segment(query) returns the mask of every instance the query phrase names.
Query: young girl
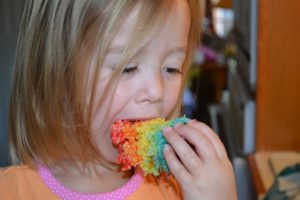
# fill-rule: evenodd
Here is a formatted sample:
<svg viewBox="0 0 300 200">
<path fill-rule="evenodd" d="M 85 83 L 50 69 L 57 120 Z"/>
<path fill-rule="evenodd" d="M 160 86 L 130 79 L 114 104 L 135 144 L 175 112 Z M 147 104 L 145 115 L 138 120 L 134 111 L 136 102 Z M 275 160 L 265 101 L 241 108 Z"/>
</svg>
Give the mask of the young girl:
<svg viewBox="0 0 300 200">
<path fill-rule="evenodd" d="M 185 74 L 191 60 L 193 51 L 199 35 L 200 18 L 198 0 L 31 0 L 26 2 L 18 45 L 14 83 L 11 96 L 10 113 L 11 150 L 13 161 L 21 164 L 0 170 L 0 199 L 176 199 L 235 200 L 236 195 L 233 171 L 222 143 L 213 131 L 205 125 L 194 120 L 185 125 L 178 125 L 173 128 L 167 126 L 164 130 L 164 135 L 169 144 L 165 148 L 164 154 L 173 177 L 157 178 L 150 176 L 144 177 L 139 170 L 123 172 L 117 162 L 117 149 L 111 144 L 110 127 L 116 119 L 145 120 L 159 117 L 169 119 L 179 116 L 180 102 Z"/>
</svg>

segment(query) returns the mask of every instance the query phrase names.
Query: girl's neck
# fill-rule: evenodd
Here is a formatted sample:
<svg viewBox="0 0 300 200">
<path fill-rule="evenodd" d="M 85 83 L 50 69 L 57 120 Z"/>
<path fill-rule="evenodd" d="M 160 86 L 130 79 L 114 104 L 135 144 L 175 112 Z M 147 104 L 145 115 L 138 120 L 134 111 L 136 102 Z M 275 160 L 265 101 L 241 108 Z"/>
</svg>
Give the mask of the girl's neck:
<svg viewBox="0 0 300 200">
<path fill-rule="evenodd" d="M 58 181 L 71 190 L 83 193 L 96 193 L 109 192 L 114 190 L 120 187 L 126 183 L 132 177 L 133 173 L 132 171 L 122 172 L 116 169 L 110 169 L 102 165 L 98 164 L 88 164 L 83 167 L 79 165 L 79 168 L 69 163 L 64 163 L 63 165 L 57 166 L 50 169 L 53 175 Z"/>
</svg>

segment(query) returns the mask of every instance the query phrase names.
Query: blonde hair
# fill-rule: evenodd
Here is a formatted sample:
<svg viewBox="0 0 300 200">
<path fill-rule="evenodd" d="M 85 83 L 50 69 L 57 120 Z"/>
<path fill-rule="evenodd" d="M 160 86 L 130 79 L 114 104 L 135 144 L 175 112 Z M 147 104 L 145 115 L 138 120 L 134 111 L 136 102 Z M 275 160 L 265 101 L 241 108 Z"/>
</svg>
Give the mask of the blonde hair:
<svg viewBox="0 0 300 200">
<path fill-rule="evenodd" d="M 9 121 L 12 162 L 20 162 L 34 167 L 36 160 L 48 166 L 52 166 L 64 160 L 79 161 L 83 163 L 91 161 L 103 161 L 100 154 L 93 144 L 89 133 L 91 120 L 94 113 L 94 97 L 101 66 L 106 52 L 124 19 L 134 8 L 138 8 L 137 20 L 134 24 L 136 28 L 131 35 L 120 66 L 127 62 L 145 45 L 148 39 L 152 37 L 161 25 L 172 0 L 93 0 L 28 0 L 25 5 L 18 42 L 14 80 L 10 101 Z M 200 33 L 200 23 L 199 2 L 195 0 L 189 0 L 191 15 L 191 26 L 189 36 L 189 50 L 185 65 L 186 70 L 191 61 L 193 52 Z M 92 57 L 96 54 L 97 59 L 95 64 L 96 68 L 92 78 L 92 92 L 85 98 L 88 85 L 85 80 L 88 72 L 85 66 L 92 66 Z M 115 79 L 122 70 L 119 66 L 97 105 L 101 107 L 102 100 L 108 97 L 107 93 L 115 88 Z M 180 106 L 179 102 L 170 117 L 178 115 Z"/>
</svg>

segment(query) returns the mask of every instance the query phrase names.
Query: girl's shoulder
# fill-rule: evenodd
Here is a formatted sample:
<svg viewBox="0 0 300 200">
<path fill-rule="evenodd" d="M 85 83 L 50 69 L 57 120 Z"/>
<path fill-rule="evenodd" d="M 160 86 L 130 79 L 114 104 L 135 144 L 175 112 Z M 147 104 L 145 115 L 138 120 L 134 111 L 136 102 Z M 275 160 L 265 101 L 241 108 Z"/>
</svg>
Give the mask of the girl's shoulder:
<svg viewBox="0 0 300 200">
<path fill-rule="evenodd" d="M 41 198 L 46 195 L 52 197 L 52 195 L 45 186 L 42 181 L 36 169 L 34 169 L 26 165 L 21 165 L 19 166 L 12 166 L 4 168 L 0 168 L 0 199 L 37 199 Z"/>
<path fill-rule="evenodd" d="M 0 168 L 0 178 L 3 178 L 5 176 L 10 176 L 15 175 L 20 173 L 21 174 L 25 172 L 25 173 L 29 173 L 35 170 L 33 170 L 33 169 L 26 165 L 14 165 L 12 166 L 11 166 Z"/>
<path fill-rule="evenodd" d="M 11 182 L 14 181 L 20 181 L 25 179 L 38 178 L 39 176 L 36 170 L 26 165 L 19 165 L 15 166 L 11 166 L 3 168 L 0 168 L 0 184 L 2 184 L 6 182 L 7 181 Z"/>
</svg>

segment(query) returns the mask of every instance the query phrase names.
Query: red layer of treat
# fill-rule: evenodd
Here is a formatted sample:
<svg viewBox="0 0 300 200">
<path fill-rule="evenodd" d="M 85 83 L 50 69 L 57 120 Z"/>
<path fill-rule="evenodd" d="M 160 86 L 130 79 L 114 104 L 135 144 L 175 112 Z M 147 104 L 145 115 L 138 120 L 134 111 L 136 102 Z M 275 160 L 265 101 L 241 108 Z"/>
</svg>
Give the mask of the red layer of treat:
<svg viewBox="0 0 300 200">
<path fill-rule="evenodd" d="M 123 171 L 131 169 L 132 166 L 135 167 L 141 163 L 142 159 L 137 153 L 137 145 L 136 147 L 137 136 L 134 127 L 137 122 L 130 121 L 126 120 L 117 120 L 112 127 L 111 132 L 112 140 L 113 144 L 117 147 L 119 153 L 118 158 L 118 162 L 123 164 L 122 165 L 122 169 Z"/>
</svg>

